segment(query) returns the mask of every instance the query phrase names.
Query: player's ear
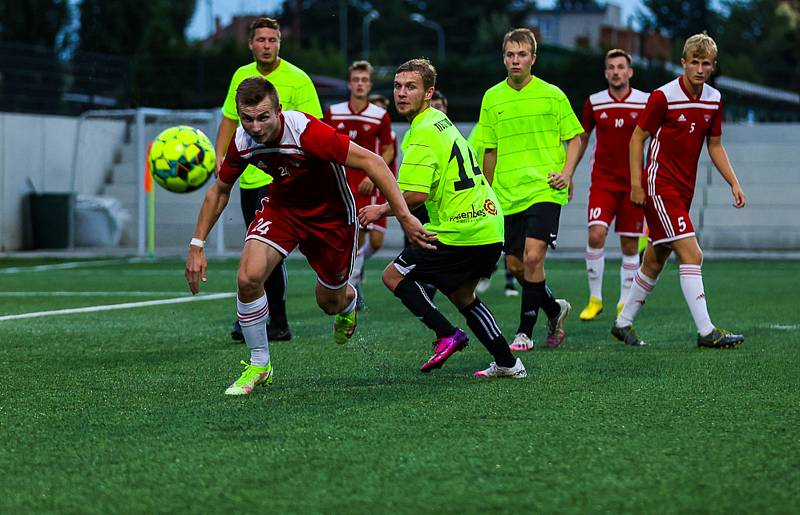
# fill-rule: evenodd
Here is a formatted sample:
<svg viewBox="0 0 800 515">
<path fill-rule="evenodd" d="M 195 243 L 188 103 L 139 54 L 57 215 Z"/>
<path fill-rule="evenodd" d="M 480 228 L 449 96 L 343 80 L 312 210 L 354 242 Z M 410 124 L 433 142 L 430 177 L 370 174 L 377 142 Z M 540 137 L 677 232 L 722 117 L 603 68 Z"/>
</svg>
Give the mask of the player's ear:
<svg viewBox="0 0 800 515">
<path fill-rule="evenodd" d="M 430 102 L 435 91 L 435 86 L 431 86 L 433 87 L 428 88 L 425 94 L 425 101 L 426 101 Z"/>
</svg>

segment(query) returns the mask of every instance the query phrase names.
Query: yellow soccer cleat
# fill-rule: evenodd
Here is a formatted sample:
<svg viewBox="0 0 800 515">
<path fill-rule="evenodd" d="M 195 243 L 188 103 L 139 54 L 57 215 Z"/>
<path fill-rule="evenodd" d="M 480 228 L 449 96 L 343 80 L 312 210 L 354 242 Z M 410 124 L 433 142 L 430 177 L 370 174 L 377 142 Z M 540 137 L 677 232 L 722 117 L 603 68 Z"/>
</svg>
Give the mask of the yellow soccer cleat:
<svg viewBox="0 0 800 515">
<path fill-rule="evenodd" d="M 589 321 L 595 319 L 603 310 L 603 304 L 601 300 L 593 296 L 591 296 L 588 304 L 582 311 L 579 316 L 580 320 Z"/>
<path fill-rule="evenodd" d="M 225 394 L 235 396 L 247 395 L 251 393 L 255 387 L 260 385 L 265 387 L 271 385 L 273 380 L 273 369 L 271 363 L 268 362 L 265 366 L 258 366 L 252 365 L 242 360 L 240 364 L 244 365 L 245 369 L 241 376 L 232 384 L 226 389 Z"/>
</svg>

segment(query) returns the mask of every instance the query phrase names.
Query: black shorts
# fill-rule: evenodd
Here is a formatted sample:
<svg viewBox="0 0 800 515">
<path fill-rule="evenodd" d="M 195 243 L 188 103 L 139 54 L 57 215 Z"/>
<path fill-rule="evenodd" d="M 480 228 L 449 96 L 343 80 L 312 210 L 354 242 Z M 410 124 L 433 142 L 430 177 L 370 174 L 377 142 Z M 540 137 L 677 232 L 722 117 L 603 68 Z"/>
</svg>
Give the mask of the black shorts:
<svg viewBox="0 0 800 515">
<path fill-rule="evenodd" d="M 524 211 L 510 215 L 506 215 L 504 220 L 505 230 L 505 241 L 503 249 L 507 254 L 524 251 L 526 238 L 532 238 L 546 242 L 551 248 L 555 248 L 559 227 L 561 205 L 550 202 L 534 203 Z"/>
<path fill-rule="evenodd" d="M 437 243 L 437 250 L 429 250 L 416 247 L 409 247 L 403 250 L 394 261 L 394 265 L 406 278 L 424 283 L 432 284 L 446 295 L 448 295 L 470 281 L 490 276 L 501 254 L 502 244 L 500 243 L 472 246 L 454 246 Z"/>
</svg>

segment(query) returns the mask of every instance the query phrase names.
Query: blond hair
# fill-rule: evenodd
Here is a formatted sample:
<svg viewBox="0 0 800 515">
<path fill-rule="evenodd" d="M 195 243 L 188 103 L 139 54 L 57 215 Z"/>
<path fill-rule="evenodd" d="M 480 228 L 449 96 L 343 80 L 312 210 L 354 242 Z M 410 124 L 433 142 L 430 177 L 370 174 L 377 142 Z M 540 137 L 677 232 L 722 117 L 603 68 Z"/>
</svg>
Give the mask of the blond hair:
<svg viewBox="0 0 800 515">
<path fill-rule="evenodd" d="M 358 61 L 354 61 L 348 68 L 348 81 L 353 71 L 361 71 L 368 72 L 371 78 L 373 71 L 373 67 L 368 61 L 364 60 L 360 60 Z"/>
<path fill-rule="evenodd" d="M 505 52 L 507 43 L 512 42 L 522 45 L 526 44 L 530 46 L 532 55 L 537 53 L 537 43 L 533 32 L 527 28 L 518 28 L 512 30 L 505 34 L 503 41 L 503 52 Z"/>
<path fill-rule="evenodd" d="M 683 51 L 683 59 L 692 56 L 717 56 L 717 46 L 714 40 L 704 31 L 704 32 L 691 36 L 686 40 Z"/>
</svg>

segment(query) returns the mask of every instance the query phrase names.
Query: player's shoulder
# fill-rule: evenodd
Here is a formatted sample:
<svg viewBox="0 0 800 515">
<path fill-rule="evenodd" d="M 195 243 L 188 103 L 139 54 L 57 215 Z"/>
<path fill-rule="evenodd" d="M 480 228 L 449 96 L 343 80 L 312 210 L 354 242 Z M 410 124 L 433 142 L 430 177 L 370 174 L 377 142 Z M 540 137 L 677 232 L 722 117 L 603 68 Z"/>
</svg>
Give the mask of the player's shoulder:
<svg viewBox="0 0 800 515">
<path fill-rule="evenodd" d="M 312 116 L 300 111 L 288 110 L 282 112 L 284 121 L 284 135 L 289 134 L 293 134 L 299 137 L 308 127 L 311 124 L 317 119 Z"/>
<path fill-rule="evenodd" d="M 485 102 L 491 102 L 503 97 L 507 92 L 506 79 L 498 83 L 486 90 L 483 98 Z"/>
<path fill-rule="evenodd" d="M 590 104 L 594 106 L 601 104 L 610 103 L 614 101 L 607 89 L 605 89 L 589 95 L 588 100 Z"/>
<path fill-rule="evenodd" d="M 279 66 L 277 70 L 288 80 L 297 84 L 303 84 L 301 83 L 311 82 L 310 76 L 303 70 L 285 59 L 281 58 Z"/>
<path fill-rule="evenodd" d="M 627 101 L 633 103 L 645 103 L 649 100 L 650 93 L 646 92 L 633 88 L 632 89 Z"/>
<path fill-rule="evenodd" d="M 566 94 L 559 87 L 540 78 L 534 76 L 533 80 L 528 89 L 530 95 L 537 97 L 547 97 L 561 99 L 566 98 Z"/>
<path fill-rule="evenodd" d="M 236 148 L 240 155 L 246 154 L 248 150 L 260 145 L 244 130 L 244 129 L 240 124 L 236 130 L 234 137 Z"/>
<path fill-rule="evenodd" d="M 348 101 L 341 102 L 332 104 L 328 107 L 328 110 L 331 115 L 346 115 L 351 113 Z"/>
<path fill-rule="evenodd" d="M 367 107 L 362 114 L 369 117 L 373 118 L 382 119 L 387 112 L 387 110 L 379 106 L 372 103 L 369 103 Z"/>
<path fill-rule="evenodd" d="M 244 79 L 261 75 L 258 71 L 256 61 L 248 64 L 241 66 L 237 68 L 232 77 L 232 82 L 239 83 L 243 81 Z"/>
<path fill-rule="evenodd" d="M 700 100 L 706 102 L 721 102 L 722 95 L 720 91 L 713 87 L 705 83 L 703 89 Z"/>
</svg>

